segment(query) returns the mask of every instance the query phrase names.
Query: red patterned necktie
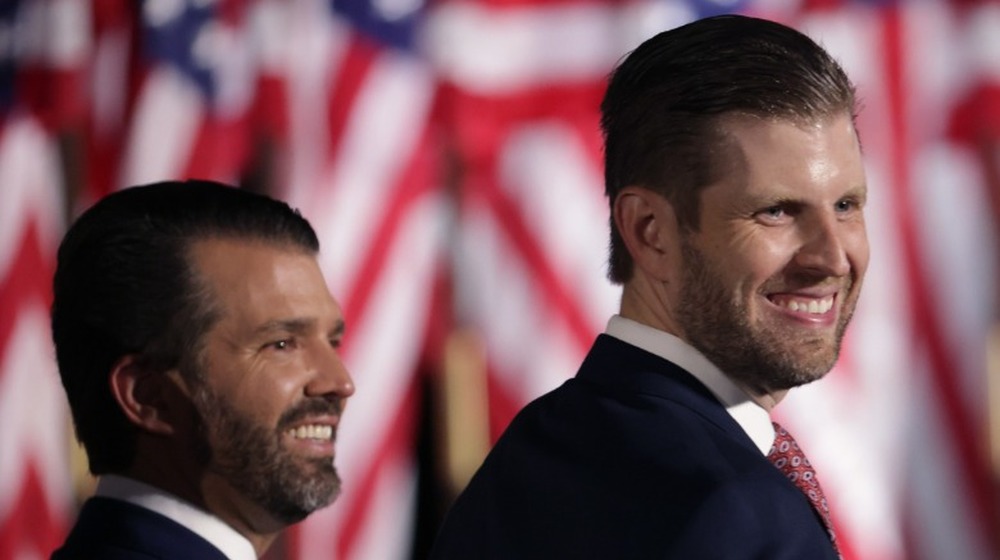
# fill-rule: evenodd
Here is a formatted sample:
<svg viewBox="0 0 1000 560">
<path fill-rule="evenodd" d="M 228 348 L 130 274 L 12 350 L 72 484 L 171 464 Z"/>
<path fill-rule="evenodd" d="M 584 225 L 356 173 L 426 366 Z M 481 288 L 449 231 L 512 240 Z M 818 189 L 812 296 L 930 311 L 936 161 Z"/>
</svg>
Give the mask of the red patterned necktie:
<svg viewBox="0 0 1000 560">
<path fill-rule="evenodd" d="M 795 440 L 778 422 L 772 422 L 776 433 L 774 444 L 767 457 L 772 463 L 788 477 L 790 481 L 806 495 L 814 508 L 820 515 L 826 527 L 831 540 L 837 549 L 828 503 L 816 478 L 815 471 Z"/>
</svg>

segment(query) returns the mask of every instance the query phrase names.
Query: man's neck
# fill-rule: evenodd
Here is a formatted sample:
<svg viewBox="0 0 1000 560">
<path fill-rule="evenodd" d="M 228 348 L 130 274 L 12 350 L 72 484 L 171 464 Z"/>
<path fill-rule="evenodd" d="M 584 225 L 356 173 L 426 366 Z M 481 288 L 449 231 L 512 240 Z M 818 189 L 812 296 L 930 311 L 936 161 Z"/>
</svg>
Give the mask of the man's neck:
<svg viewBox="0 0 1000 560">
<path fill-rule="evenodd" d="M 674 318 L 672 312 L 667 304 L 663 290 L 651 287 L 646 278 L 641 275 L 627 282 L 623 289 L 619 315 L 631 320 L 675 336 L 693 347 L 698 348 L 687 336 L 684 330 Z M 762 392 L 739 382 L 732 380 L 758 404 L 770 413 L 789 391 L 781 390 L 770 392 Z"/>
<path fill-rule="evenodd" d="M 682 330 L 674 320 L 661 297 L 654 291 L 642 290 L 640 286 L 635 286 L 631 282 L 624 287 L 619 312 L 620 316 L 667 333 L 677 337 L 687 342 Z"/>
<path fill-rule="evenodd" d="M 257 505 L 246 498 L 227 481 L 217 476 L 199 471 L 162 463 L 155 465 L 146 465 L 138 462 L 123 475 L 154 487 L 196 507 L 219 519 L 251 543 L 258 558 L 264 554 L 287 525 L 279 522 Z M 184 476 L 177 475 L 184 472 Z"/>
</svg>

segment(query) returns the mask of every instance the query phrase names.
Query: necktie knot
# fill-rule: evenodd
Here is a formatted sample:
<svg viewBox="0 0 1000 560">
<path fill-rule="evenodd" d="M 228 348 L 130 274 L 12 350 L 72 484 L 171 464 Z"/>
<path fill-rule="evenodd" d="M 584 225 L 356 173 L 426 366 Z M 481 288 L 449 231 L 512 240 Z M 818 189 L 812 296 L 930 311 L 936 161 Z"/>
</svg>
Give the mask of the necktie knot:
<svg viewBox="0 0 1000 560">
<path fill-rule="evenodd" d="M 835 546 L 836 542 L 828 504 L 817 479 L 813 467 L 791 434 L 776 422 L 772 422 L 776 434 L 774 443 L 768 455 L 768 459 L 801 491 L 806 495 L 816 512 L 820 515 Z"/>
</svg>

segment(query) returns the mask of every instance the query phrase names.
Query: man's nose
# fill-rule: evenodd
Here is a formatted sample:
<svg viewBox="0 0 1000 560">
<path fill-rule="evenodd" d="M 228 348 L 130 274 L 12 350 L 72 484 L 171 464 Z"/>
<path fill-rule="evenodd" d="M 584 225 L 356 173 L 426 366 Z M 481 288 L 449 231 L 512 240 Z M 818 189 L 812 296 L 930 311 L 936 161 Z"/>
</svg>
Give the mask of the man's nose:
<svg viewBox="0 0 1000 560">
<path fill-rule="evenodd" d="M 337 349 L 328 345 L 313 352 L 312 367 L 312 376 L 305 390 L 307 396 L 320 396 L 330 398 L 347 398 L 354 394 L 355 388 L 353 381 L 340 354 Z"/>
<path fill-rule="evenodd" d="M 795 256 L 795 263 L 801 269 L 806 270 L 822 276 L 835 277 L 847 276 L 850 272 L 851 264 L 847 252 L 848 239 L 850 234 L 848 225 L 839 221 L 835 215 L 820 215 L 804 222 L 802 228 L 802 244 Z"/>
</svg>

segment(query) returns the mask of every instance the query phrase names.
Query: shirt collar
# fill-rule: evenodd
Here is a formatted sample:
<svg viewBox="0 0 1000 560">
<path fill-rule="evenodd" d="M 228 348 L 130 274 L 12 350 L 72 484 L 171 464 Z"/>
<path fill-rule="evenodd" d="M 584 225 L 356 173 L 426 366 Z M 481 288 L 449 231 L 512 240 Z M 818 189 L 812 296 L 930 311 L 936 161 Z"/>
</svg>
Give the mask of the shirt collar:
<svg viewBox="0 0 1000 560">
<path fill-rule="evenodd" d="M 605 333 L 611 336 L 672 362 L 688 372 L 709 389 L 712 394 L 721 402 L 728 412 L 743 429 L 761 452 L 766 455 L 773 445 L 775 434 L 768 412 L 758 404 L 744 391 L 699 351 L 676 336 L 615 314 L 609 319 Z"/>
<path fill-rule="evenodd" d="M 180 524 L 203 538 L 221 551 L 229 560 L 257 560 L 257 555 L 250 541 L 230 526 L 217 517 L 173 495 L 155 487 L 130 478 L 116 475 L 103 475 L 98 483 L 95 495 L 122 500 L 158 513 Z"/>
</svg>

